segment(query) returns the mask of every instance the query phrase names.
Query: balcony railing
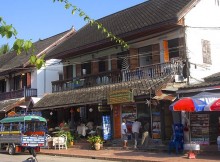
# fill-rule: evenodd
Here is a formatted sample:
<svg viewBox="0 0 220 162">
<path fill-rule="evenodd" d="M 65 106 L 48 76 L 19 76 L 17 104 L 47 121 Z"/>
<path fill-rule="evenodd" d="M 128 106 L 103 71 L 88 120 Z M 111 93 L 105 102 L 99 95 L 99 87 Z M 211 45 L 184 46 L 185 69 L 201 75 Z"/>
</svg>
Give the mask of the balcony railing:
<svg viewBox="0 0 220 162">
<path fill-rule="evenodd" d="M 8 92 L 0 93 L 0 101 L 5 100 L 18 98 L 25 97 L 37 97 L 37 89 L 28 88 L 24 88 L 24 89 L 12 91 Z"/>
<path fill-rule="evenodd" d="M 101 85 L 111 84 L 129 81 L 151 78 L 151 79 L 156 78 L 165 77 L 171 75 L 181 74 L 182 72 L 183 66 L 182 61 L 177 60 L 172 62 L 156 64 L 147 66 L 139 67 L 135 70 L 127 70 L 113 71 L 102 73 L 97 74 L 99 75 L 88 75 L 71 79 L 52 82 L 52 92 L 57 92 L 71 90 L 81 88 L 96 86 Z"/>
</svg>

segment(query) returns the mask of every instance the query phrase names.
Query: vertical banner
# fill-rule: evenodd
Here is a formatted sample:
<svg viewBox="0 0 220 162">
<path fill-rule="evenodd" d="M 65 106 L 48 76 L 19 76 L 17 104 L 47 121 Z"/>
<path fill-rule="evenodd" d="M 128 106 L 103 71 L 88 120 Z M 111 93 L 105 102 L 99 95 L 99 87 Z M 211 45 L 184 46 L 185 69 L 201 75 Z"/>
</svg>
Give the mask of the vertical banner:
<svg viewBox="0 0 220 162">
<path fill-rule="evenodd" d="M 169 55 L 168 42 L 167 40 L 163 40 L 164 56 L 164 62 L 169 62 Z"/>
<path fill-rule="evenodd" d="M 106 140 L 110 140 L 112 136 L 111 125 L 110 116 L 108 115 L 104 115 L 106 116 L 102 116 L 103 128 L 103 139 Z"/>
<path fill-rule="evenodd" d="M 117 104 L 118 105 L 112 105 L 113 109 L 113 119 L 114 127 L 113 125 L 114 131 L 114 138 L 121 138 L 121 106 Z"/>
</svg>

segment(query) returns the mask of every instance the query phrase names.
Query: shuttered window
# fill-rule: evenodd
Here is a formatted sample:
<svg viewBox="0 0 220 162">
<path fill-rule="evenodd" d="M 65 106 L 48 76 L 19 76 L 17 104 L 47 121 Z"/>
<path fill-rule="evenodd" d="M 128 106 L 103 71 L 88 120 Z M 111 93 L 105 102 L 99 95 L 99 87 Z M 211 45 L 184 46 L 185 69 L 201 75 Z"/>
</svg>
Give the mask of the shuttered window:
<svg viewBox="0 0 220 162">
<path fill-rule="evenodd" d="M 210 41 L 206 40 L 203 40 L 201 41 L 202 45 L 202 49 L 203 63 L 210 64 L 212 64 L 211 56 L 211 52 Z"/>
</svg>

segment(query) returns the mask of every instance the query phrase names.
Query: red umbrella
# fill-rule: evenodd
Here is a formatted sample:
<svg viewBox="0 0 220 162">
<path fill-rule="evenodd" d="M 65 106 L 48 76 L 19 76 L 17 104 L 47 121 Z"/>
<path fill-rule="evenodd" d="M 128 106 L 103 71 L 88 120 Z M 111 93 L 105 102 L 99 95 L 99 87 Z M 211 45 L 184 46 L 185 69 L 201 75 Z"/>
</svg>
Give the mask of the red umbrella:
<svg viewBox="0 0 220 162">
<path fill-rule="evenodd" d="M 169 108 L 172 111 L 181 111 L 192 112 L 203 111 L 204 107 L 207 105 L 206 102 L 202 101 L 198 99 L 187 97 L 183 98 L 182 98 L 175 102 L 170 105 Z"/>
<path fill-rule="evenodd" d="M 217 99 L 212 102 L 205 106 L 204 111 L 220 111 L 220 99 Z"/>
</svg>

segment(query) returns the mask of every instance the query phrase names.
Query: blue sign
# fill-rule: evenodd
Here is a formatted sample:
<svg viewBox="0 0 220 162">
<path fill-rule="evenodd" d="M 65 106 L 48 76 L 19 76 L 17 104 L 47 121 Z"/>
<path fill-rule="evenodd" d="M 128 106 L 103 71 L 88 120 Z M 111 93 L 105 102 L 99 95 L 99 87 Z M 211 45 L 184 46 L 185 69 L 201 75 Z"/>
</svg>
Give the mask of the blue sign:
<svg viewBox="0 0 220 162">
<path fill-rule="evenodd" d="M 103 139 L 106 140 L 110 140 L 112 135 L 111 126 L 110 116 L 108 115 L 104 116 L 102 116 L 103 126 Z"/>
</svg>

